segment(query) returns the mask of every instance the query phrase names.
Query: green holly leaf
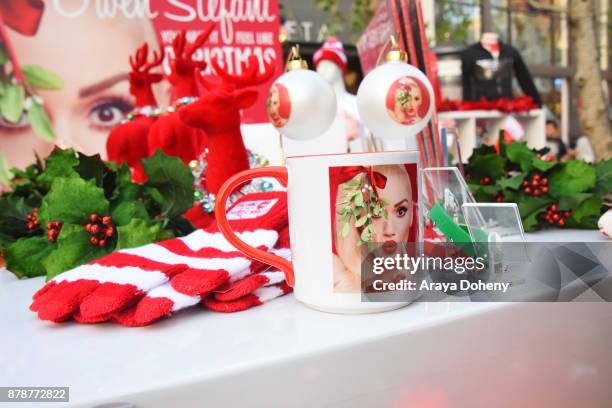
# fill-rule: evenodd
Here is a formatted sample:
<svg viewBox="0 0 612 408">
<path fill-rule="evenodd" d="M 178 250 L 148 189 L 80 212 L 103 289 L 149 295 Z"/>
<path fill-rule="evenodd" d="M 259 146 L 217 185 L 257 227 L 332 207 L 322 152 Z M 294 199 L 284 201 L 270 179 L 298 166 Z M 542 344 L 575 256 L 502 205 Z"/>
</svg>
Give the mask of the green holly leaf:
<svg viewBox="0 0 612 408">
<path fill-rule="evenodd" d="M 526 219 L 530 215 L 534 213 L 543 209 L 545 210 L 552 202 L 551 198 L 543 197 L 535 197 L 522 195 L 519 199 L 518 204 L 519 211 L 521 215 L 521 218 Z"/>
<path fill-rule="evenodd" d="M 521 187 L 524 180 L 527 175 L 526 173 L 522 173 L 509 178 L 500 179 L 495 184 L 502 189 L 508 189 L 517 190 Z"/>
<path fill-rule="evenodd" d="M 113 246 L 110 242 L 104 247 L 94 246 L 90 241 L 90 236 L 85 230 L 82 225 L 77 225 L 64 223 L 57 241 L 54 245 L 54 249 L 42 262 L 47 274 L 47 281 L 61 273 L 108 254 L 113 251 Z"/>
<path fill-rule="evenodd" d="M 540 225 L 540 215 L 546 211 L 546 207 L 544 207 L 532 212 L 529 216 L 525 217 L 522 221 L 523 223 L 523 227 L 525 231 L 533 231 L 537 230 Z"/>
<path fill-rule="evenodd" d="M 6 194 L 8 195 L 0 196 L 0 231 L 7 236 L 3 239 L 4 244 L 0 242 L 0 247 L 2 247 L 8 243 L 8 237 L 10 237 L 10 242 L 12 242 L 19 238 L 29 236 L 30 232 L 27 226 L 26 216 L 31 212 L 33 208 L 25 203 L 25 198 Z"/>
<path fill-rule="evenodd" d="M 603 203 L 601 198 L 594 196 L 583 201 L 576 209 L 572 211 L 572 218 L 578 222 L 582 226 L 586 228 L 596 228 L 598 219 L 601 216 Z"/>
<path fill-rule="evenodd" d="M 595 191 L 599 194 L 604 196 L 612 193 L 612 158 L 607 160 L 598 162 L 594 165 L 596 172 L 596 182 Z"/>
<path fill-rule="evenodd" d="M 84 225 L 87 221 L 90 215 L 94 213 L 103 216 L 109 214 L 109 203 L 104 196 L 104 191 L 100 188 L 96 186 L 93 180 L 88 181 L 78 178 L 58 178 L 54 180 L 50 190 L 43 200 L 38 213 L 38 218 L 42 224 L 56 220 L 66 223 L 70 223 Z"/>
<path fill-rule="evenodd" d="M 594 196 L 592 193 L 579 193 L 569 196 L 565 196 L 560 199 L 557 208 L 562 211 L 570 210 L 578 208 L 582 202 Z"/>
<path fill-rule="evenodd" d="M 117 249 L 122 249 L 135 247 L 145 245 L 154 242 L 159 241 L 161 230 L 160 226 L 158 224 L 150 225 L 144 220 L 140 219 L 132 219 L 127 225 L 119 226 L 117 230 L 118 239 L 117 244 Z"/>
<path fill-rule="evenodd" d="M 27 111 L 28 120 L 33 131 L 37 135 L 44 141 L 53 142 L 55 139 L 55 133 L 48 116 L 42 105 L 34 98 L 30 98 L 31 103 Z"/>
<path fill-rule="evenodd" d="M 22 85 L 7 84 L 0 100 L 0 112 L 5 120 L 11 123 L 17 123 L 21 120 L 24 110 L 25 91 Z"/>
<path fill-rule="evenodd" d="M 513 143 L 506 147 L 506 153 L 508 158 L 511 162 L 519 164 L 523 172 L 527 172 L 531 170 L 532 166 L 532 162 L 535 157 L 535 152 L 529 148 L 525 142 L 518 143 Z"/>
<path fill-rule="evenodd" d="M 55 179 L 63 177 L 64 178 L 78 178 L 79 176 L 74 168 L 79 162 L 78 158 L 74 150 L 70 149 L 64 150 L 56 147 L 45 161 L 45 170 L 37 177 L 37 181 L 48 188 L 49 188 Z"/>
<path fill-rule="evenodd" d="M 549 193 L 554 197 L 559 198 L 584 192 L 595 186 L 596 178 L 596 173 L 595 168 L 583 161 L 578 160 L 566 161 L 560 166 L 559 170 L 554 172 L 549 179 Z"/>
<path fill-rule="evenodd" d="M 15 274 L 20 278 L 27 278 L 39 276 L 43 276 L 47 273 L 42 261 L 54 250 L 54 245 L 47 241 L 47 237 L 39 237 L 23 238 L 18 240 L 6 248 L 4 255 L 7 269 Z"/>
<path fill-rule="evenodd" d="M 48 70 L 37 65 L 25 65 L 21 67 L 24 75 L 27 81 L 30 86 L 37 89 L 54 90 L 62 89 L 64 84 L 62 78 L 58 75 Z"/>
<path fill-rule="evenodd" d="M 129 224 L 132 220 L 136 218 L 145 220 L 149 220 L 149 216 L 145 206 L 141 201 L 123 201 L 112 211 L 111 215 L 115 224 L 120 226 Z"/>
<path fill-rule="evenodd" d="M 500 156 L 494 153 L 489 153 L 487 154 L 472 156 L 469 162 L 466 166 L 466 173 L 470 174 L 474 179 L 479 180 L 488 177 L 495 181 L 501 178 L 504 174 L 504 159 Z"/>
<path fill-rule="evenodd" d="M 534 158 L 532 162 L 533 167 L 538 170 L 542 172 L 544 172 L 548 171 L 554 167 L 558 164 L 558 162 L 552 161 L 547 161 L 536 158 Z"/>
<path fill-rule="evenodd" d="M 163 198 L 161 204 L 161 212 L 169 217 L 182 214 L 192 207 L 193 203 L 193 176 L 188 167 L 183 164 L 181 160 L 175 157 L 169 157 L 159 150 L 149 158 L 142 161 L 147 178 L 146 187 L 152 187 L 157 190 Z"/>
</svg>

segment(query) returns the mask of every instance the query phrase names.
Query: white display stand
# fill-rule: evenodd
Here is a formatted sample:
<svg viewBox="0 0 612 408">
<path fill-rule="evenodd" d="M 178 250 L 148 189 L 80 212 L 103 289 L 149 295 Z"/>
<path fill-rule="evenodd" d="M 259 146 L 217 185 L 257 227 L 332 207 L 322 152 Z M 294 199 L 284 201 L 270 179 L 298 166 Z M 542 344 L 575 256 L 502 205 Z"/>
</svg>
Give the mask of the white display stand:
<svg viewBox="0 0 612 408">
<path fill-rule="evenodd" d="M 335 315 L 311 310 L 289 295 L 244 312 L 229 314 L 208 312 L 197 306 L 145 328 L 128 328 L 110 324 L 84 325 L 73 323 L 55 324 L 40 321 L 28 309 L 32 294 L 44 284 L 44 277 L 19 281 L 0 268 L 0 386 L 69 386 L 71 403 L 4 404 L 0 406 L 93 408 L 238 407 L 329 407 L 347 408 L 444 406 L 449 407 L 608 407 L 610 402 L 612 311 L 611 303 L 469 303 L 459 302 L 417 303 L 393 312 L 364 315 Z M 549 242 L 561 239 L 580 242 L 604 240 L 597 231 L 549 231 L 526 235 L 528 240 Z"/>
<path fill-rule="evenodd" d="M 465 163 L 470 156 L 475 148 L 479 145 L 477 138 L 477 131 L 476 124 L 477 120 L 486 120 L 488 125 L 487 128 L 487 137 L 490 142 L 495 142 L 506 120 L 509 116 L 513 116 L 521 123 L 525 130 L 525 138 L 529 147 L 539 149 L 544 148 L 546 140 L 545 132 L 546 118 L 545 111 L 541 109 L 521 113 L 509 114 L 494 110 L 452 111 L 438 113 L 438 117 L 439 121 L 455 120 L 459 135 L 458 141 L 460 145 L 462 158 Z"/>
</svg>

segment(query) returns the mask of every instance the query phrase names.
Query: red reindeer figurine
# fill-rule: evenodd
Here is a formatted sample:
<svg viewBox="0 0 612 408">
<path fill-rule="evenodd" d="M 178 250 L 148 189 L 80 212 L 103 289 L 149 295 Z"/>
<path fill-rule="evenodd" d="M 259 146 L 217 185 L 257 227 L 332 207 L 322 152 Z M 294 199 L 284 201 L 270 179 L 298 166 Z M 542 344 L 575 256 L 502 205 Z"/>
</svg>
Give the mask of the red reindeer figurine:
<svg viewBox="0 0 612 408">
<path fill-rule="evenodd" d="M 188 44 L 186 40 L 186 34 L 183 30 L 173 41 L 174 58 L 170 64 L 171 72 L 168 79 L 173 86 L 175 101 L 165 114 L 158 119 L 149 133 L 148 143 L 149 155 L 160 149 L 166 154 L 181 158 L 185 165 L 195 158 L 204 150 L 206 143 L 206 134 L 200 129 L 191 128 L 181 121 L 177 109 L 192 102 L 197 98 L 198 91 L 194 76 L 194 72 L 203 70 L 206 66 L 205 61 L 193 61 L 192 57 L 196 50 L 202 46 L 212 31 L 215 25 L 211 25 L 198 36 L 193 43 Z"/>
<path fill-rule="evenodd" d="M 195 75 L 202 88 L 199 99 L 191 104 L 180 109 L 179 114 L 186 125 L 201 129 L 206 132 L 208 141 L 207 146 L 208 152 L 206 156 L 207 166 L 205 181 L 205 187 L 208 193 L 216 194 L 223 183 L 234 174 L 249 168 L 248 154 L 244 145 L 240 128 L 240 111 L 253 105 L 257 99 L 258 93 L 255 89 L 242 89 L 269 81 L 275 73 L 274 62 L 264 64 L 264 73 L 259 73 L 259 66 L 257 57 L 251 56 L 247 65 L 243 63 L 243 75 L 231 75 L 224 71 L 214 59 L 212 65 L 220 80 L 204 77 L 201 72 L 196 71 Z M 196 226 L 203 226 L 212 220 L 212 214 L 208 214 L 203 211 L 200 205 L 193 208 L 187 216 Z"/>
<path fill-rule="evenodd" d="M 129 61 L 132 69 L 129 75 L 130 93 L 136 98 L 136 107 L 128 116 L 127 120 L 111 129 L 106 146 L 108 158 L 118 164 L 125 163 L 132 169 L 132 177 L 134 181 L 141 182 L 145 180 L 141 159 L 148 157 L 147 139 L 149 131 L 156 118 L 158 112 L 157 103 L 152 90 L 152 85 L 162 80 L 163 76 L 159 73 L 150 73 L 151 69 L 161 64 L 163 57 L 162 53 L 154 52 L 152 61 L 148 62 L 148 46 L 145 42 L 137 51 L 134 57 L 130 56 Z"/>
</svg>

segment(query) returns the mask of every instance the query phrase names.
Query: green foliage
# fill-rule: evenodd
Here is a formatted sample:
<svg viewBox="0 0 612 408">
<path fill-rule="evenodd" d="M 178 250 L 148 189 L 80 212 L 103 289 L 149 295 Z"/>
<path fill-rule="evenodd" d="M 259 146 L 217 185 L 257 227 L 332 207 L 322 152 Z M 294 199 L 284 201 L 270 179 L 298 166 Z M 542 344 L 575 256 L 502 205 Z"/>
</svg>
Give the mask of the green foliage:
<svg viewBox="0 0 612 408">
<path fill-rule="evenodd" d="M 502 200 L 506 202 L 517 202 L 525 231 L 533 231 L 549 225 L 544 219 L 544 215 L 553 202 L 561 212 L 570 211 L 571 215 L 566 220 L 566 226 L 573 228 L 596 228 L 596 223 L 604 208 L 603 202 L 612 195 L 612 160 L 603 161 L 593 165 L 577 160 L 562 162 L 541 160 L 540 155 L 547 152 L 529 149 L 525 143 L 514 143 L 507 146 L 502 142 L 498 153 L 489 146 L 483 146 L 475 150 L 465 168 L 468 185 L 478 202 L 492 202 Z M 548 179 L 548 192 L 544 192 L 539 196 L 528 195 L 524 192 L 523 185 L 524 180 L 532 180 L 536 174 Z M 487 178 L 491 181 L 487 184 L 481 182 Z"/>
<path fill-rule="evenodd" d="M 55 134 L 48 116 L 43 107 L 35 98 L 30 98 L 30 105 L 27 110 L 27 116 L 31 127 L 35 134 L 45 141 L 52 142 L 55 140 Z"/>
<path fill-rule="evenodd" d="M 24 109 L 25 91 L 23 86 L 10 83 L 6 83 L 3 88 L 3 92 L 0 98 L 0 112 L 5 120 L 11 123 L 18 123 L 22 117 Z"/>
<path fill-rule="evenodd" d="M 24 170 L 11 169 L 15 178 L 10 191 L 0 195 L 0 252 L 5 258 L 8 269 L 21 278 L 45 275 L 49 279 L 60 273 L 119 249 L 148 243 L 192 232 L 193 226 L 181 216 L 192 204 L 192 192 L 193 178 L 188 168 L 178 159 L 169 157 L 159 152 L 146 161 L 145 170 L 150 180 L 141 185 L 131 182 L 128 168 L 101 161 L 100 156 L 88 156 L 56 148 L 44 162 L 38 159 Z M 112 217 L 117 233 L 109 239 L 104 247 L 92 245 L 85 227 L 91 214 Z M 46 224 L 52 221 L 63 222 L 57 242 L 48 242 Z M 38 207 L 39 228 L 28 230 L 26 216 Z"/>
<path fill-rule="evenodd" d="M 22 65 L 22 71 L 29 85 L 34 88 L 48 90 L 58 90 L 63 88 L 63 81 L 60 76 L 45 69 L 37 65 Z"/>
</svg>

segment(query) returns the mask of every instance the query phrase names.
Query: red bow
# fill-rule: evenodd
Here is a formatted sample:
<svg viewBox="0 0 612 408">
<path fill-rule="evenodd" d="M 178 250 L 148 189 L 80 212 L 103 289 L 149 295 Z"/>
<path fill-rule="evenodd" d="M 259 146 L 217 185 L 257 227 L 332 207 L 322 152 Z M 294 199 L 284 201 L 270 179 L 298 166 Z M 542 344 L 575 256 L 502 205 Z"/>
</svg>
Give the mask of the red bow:
<svg viewBox="0 0 612 408">
<path fill-rule="evenodd" d="M 382 173 L 373 170 L 372 166 L 367 167 L 363 166 L 351 166 L 342 168 L 341 172 L 335 177 L 336 184 L 340 184 L 348 181 L 352 179 L 356 176 L 360 174 L 367 174 L 369 180 L 374 190 L 377 201 L 381 201 L 378 194 L 377 188 L 384 189 L 386 185 L 387 179 Z"/>
<path fill-rule="evenodd" d="M 0 16 L 5 25 L 22 34 L 30 36 L 36 34 L 44 9 L 44 4 L 42 0 L 4 0 L 0 2 Z"/>
</svg>

